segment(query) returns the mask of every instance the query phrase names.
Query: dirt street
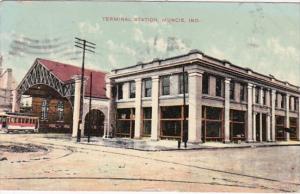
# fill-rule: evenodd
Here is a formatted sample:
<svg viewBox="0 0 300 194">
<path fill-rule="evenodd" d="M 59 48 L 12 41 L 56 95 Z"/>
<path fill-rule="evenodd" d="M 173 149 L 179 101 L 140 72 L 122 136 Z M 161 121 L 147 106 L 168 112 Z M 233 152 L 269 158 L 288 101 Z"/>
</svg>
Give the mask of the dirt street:
<svg viewBox="0 0 300 194">
<path fill-rule="evenodd" d="M 154 152 L 125 149 L 75 143 L 75 140 L 60 138 L 52 138 L 48 135 L 36 134 L 0 134 L 0 188 L 4 190 L 68 190 L 75 191 L 79 190 L 92 191 L 174 191 L 227 192 L 300 192 L 300 146 L 288 146 L 253 148 L 243 148 L 204 150 L 158 151 Z"/>
</svg>

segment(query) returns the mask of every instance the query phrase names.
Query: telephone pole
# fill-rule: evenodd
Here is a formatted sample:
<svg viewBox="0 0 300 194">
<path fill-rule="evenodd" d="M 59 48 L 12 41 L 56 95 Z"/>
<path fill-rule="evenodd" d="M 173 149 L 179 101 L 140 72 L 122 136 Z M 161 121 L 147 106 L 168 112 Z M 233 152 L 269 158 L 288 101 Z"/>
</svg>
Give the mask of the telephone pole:
<svg viewBox="0 0 300 194">
<path fill-rule="evenodd" d="M 80 127 L 83 122 L 82 123 L 83 105 L 83 89 L 85 70 L 85 52 L 88 51 L 92 53 L 95 53 L 94 49 L 95 49 L 96 44 L 88 41 L 84 39 L 82 39 L 75 37 L 75 47 L 77 47 L 83 50 L 82 64 L 81 71 L 81 80 L 80 97 L 80 111 L 78 127 L 77 134 L 77 142 L 80 142 L 81 136 L 81 131 Z"/>
</svg>

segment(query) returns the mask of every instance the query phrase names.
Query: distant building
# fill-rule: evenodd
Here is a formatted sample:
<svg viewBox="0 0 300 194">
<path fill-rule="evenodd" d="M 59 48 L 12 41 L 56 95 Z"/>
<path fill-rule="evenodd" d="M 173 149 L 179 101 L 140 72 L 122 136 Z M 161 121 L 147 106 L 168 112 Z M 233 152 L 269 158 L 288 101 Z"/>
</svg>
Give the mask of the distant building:
<svg viewBox="0 0 300 194">
<path fill-rule="evenodd" d="M 300 140 L 300 102 L 300 92 L 299 87 L 277 79 L 272 76 L 268 76 L 234 65 L 227 61 L 214 58 L 194 49 L 187 54 L 165 59 L 156 59 L 147 63 L 139 63 L 133 66 L 112 70 L 108 77 L 107 84 L 107 97 L 111 99 L 109 110 L 110 114 L 109 126 L 115 136 L 135 138 L 149 138 L 153 140 L 166 139 L 181 139 L 184 125 L 188 128 L 188 141 L 196 143 L 208 141 L 217 141 L 226 142 L 239 141 L 254 142 L 287 140 L 289 139 Z M 183 107 L 183 92 L 186 92 L 186 107 Z M 184 124 L 184 111 L 187 119 Z M 185 77 L 185 87 L 183 85 L 183 77 Z M 182 72 L 185 65 L 185 76 Z M 289 131 L 284 129 L 289 127 Z"/>
<path fill-rule="evenodd" d="M 12 69 L 9 68 L 5 69 L 3 68 L 2 63 L 2 58 L 0 55 L 0 112 L 2 112 L 6 111 L 10 112 L 12 108 L 12 90 L 15 88 L 16 84 L 15 79 L 14 80 Z"/>
</svg>

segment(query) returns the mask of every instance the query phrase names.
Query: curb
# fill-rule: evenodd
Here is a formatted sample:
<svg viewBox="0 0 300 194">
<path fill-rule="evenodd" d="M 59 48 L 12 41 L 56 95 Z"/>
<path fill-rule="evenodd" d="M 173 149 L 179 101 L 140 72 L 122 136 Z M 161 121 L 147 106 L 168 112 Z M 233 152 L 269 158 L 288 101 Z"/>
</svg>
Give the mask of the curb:
<svg viewBox="0 0 300 194">
<path fill-rule="evenodd" d="M 92 143 L 93 144 L 86 142 L 80 142 L 80 144 L 91 145 L 106 147 L 117 148 L 124 149 L 128 149 L 140 151 L 154 152 L 165 151 L 186 151 L 205 150 L 211 150 L 230 149 L 238 149 L 255 148 L 270 147 L 289 146 L 300 146 L 300 144 L 299 143 L 291 144 L 269 144 L 259 145 L 261 144 L 255 145 L 246 145 L 242 146 L 226 147 L 214 147 L 210 146 L 189 148 L 179 148 L 181 149 L 173 148 L 154 149 L 150 149 L 144 148 L 146 149 L 132 147 L 128 147 L 124 146 L 124 147 L 116 145 L 107 145 Z"/>
</svg>

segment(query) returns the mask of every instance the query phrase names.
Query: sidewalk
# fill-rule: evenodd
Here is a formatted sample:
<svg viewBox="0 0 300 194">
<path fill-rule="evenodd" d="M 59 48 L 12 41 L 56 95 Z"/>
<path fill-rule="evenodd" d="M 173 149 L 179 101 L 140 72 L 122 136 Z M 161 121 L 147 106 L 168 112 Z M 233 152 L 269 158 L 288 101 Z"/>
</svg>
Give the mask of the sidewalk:
<svg viewBox="0 0 300 194">
<path fill-rule="evenodd" d="M 149 139 L 141 139 L 141 140 L 125 138 L 107 138 L 93 137 L 90 139 L 90 143 L 87 142 L 87 138 L 85 137 L 80 139 L 82 144 L 100 145 L 98 146 L 114 147 L 121 148 L 138 150 L 143 151 L 167 151 L 178 150 L 178 142 L 173 140 L 165 140 L 153 141 Z M 232 143 L 226 144 L 219 142 L 208 142 L 200 144 L 195 144 L 187 143 L 187 148 L 184 148 L 184 144 L 182 142 L 180 150 L 189 150 L 212 149 L 218 149 L 249 148 L 259 147 L 282 146 L 300 146 L 300 141 L 282 141 L 280 142 L 269 142 L 247 143 L 244 142 L 240 143 Z"/>
</svg>

